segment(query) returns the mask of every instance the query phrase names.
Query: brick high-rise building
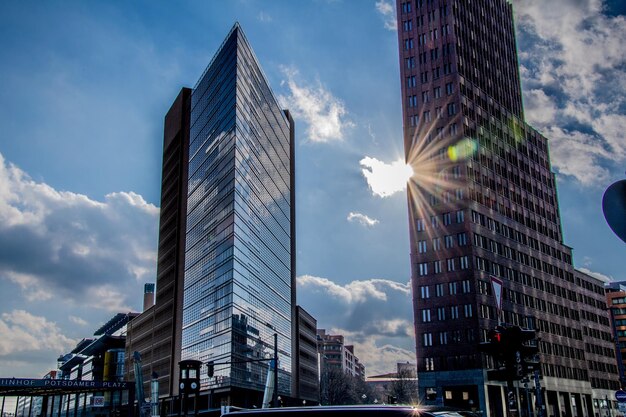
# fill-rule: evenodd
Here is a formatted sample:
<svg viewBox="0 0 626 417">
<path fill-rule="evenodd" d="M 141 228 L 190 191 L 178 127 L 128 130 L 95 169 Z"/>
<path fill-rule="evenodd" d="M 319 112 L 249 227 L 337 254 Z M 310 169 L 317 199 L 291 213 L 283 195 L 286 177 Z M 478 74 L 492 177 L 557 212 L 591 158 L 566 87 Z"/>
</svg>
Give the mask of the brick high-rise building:
<svg viewBox="0 0 626 417">
<path fill-rule="evenodd" d="M 491 359 L 478 351 L 478 344 L 486 339 L 487 332 L 501 322 L 537 330 L 541 338 L 542 383 L 549 415 L 585 417 L 600 413 L 599 396 L 610 391 L 593 385 L 598 381 L 590 373 L 589 364 L 597 353 L 586 350 L 585 320 L 578 305 L 589 292 L 575 274 L 570 247 L 563 243 L 555 179 L 551 170 L 547 139 L 524 121 L 511 2 L 502 0 L 397 0 L 405 155 L 414 172 L 408 190 L 414 316 L 420 393 L 425 400 L 466 407 L 472 404 L 496 417 L 503 414 L 504 383 L 488 381 L 486 372 Z M 499 315 L 491 285 L 492 275 L 503 281 L 503 311 Z M 609 387 L 615 388 L 614 378 L 608 373 Z"/>
</svg>

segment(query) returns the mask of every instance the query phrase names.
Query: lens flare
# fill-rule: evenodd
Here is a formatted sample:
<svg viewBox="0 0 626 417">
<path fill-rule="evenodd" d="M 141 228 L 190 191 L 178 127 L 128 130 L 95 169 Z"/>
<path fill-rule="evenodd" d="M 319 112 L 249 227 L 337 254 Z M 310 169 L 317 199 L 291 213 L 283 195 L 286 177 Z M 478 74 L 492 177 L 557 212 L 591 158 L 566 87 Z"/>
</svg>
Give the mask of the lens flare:
<svg viewBox="0 0 626 417">
<path fill-rule="evenodd" d="M 470 158 L 478 149 L 478 143 L 474 140 L 469 138 L 465 138 L 457 143 L 448 147 L 448 157 L 452 162 L 456 162 L 460 160 L 464 160 Z"/>
</svg>

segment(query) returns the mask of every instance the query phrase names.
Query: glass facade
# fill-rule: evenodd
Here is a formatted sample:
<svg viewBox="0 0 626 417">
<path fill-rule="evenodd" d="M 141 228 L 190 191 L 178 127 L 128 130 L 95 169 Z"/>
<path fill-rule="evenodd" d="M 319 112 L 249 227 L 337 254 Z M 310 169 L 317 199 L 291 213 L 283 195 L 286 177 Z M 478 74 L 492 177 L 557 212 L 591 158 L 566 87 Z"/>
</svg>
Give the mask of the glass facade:
<svg viewBox="0 0 626 417">
<path fill-rule="evenodd" d="M 291 391 L 292 259 L 292 162 L 291 153 L 292 127 L 290 120 L 280 108 L 240 27 L 235 25 L 192 92 L 190 130 L 188 198 L 181 358 L 215 362 L 215 378 L 209 379 L 203 367 L 201 380 L 203 388 L 232 387 L 264 390 L 269 362 L 245 362 L 246 360 L 272 357 L 274 350 L 274 333 L 278 333 L 279 369 L 279 394 L 289 395 Z M 242 362 L 238 363 L 219 365 L 226 362 Z"/>
</svg>

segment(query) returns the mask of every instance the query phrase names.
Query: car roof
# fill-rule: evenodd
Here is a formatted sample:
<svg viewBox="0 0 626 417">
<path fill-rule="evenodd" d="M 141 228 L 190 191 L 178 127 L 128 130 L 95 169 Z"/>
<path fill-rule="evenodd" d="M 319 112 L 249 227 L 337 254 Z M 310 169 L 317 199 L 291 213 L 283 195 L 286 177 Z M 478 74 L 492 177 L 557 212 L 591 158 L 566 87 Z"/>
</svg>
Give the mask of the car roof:
<svg viewBox="0 0 626 417">
<path fill-rule="evenodd" d="M 232 411 L 226 415 L 234 417 L 256 416 L 263 417 L 275 416 L 284 417 L 311 417 L 322 416 L 324 417 L 337 415 L 343 417 L 372 417 L 376 416 L 395 417 L 409 417 L 413 416 L 430 417 L 463 417 L 455 411 L 438 407 L 405 406 L 391 405 L 353 405 L 351 406 L 320 406 L 298 407 L 288 407 Z"/>
</svg>

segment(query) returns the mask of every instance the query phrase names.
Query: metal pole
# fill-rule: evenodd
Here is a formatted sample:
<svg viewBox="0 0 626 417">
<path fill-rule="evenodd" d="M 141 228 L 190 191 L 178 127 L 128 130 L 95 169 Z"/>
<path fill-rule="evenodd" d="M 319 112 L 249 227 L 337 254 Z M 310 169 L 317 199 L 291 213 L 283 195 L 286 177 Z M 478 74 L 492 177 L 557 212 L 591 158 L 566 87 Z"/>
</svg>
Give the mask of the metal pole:
<svg viewBox="0 0 626 417">
<path fill-rule="evenodd" d="M 4 417 L 4 412 L 5 398 L 7 398 L 3 396 L 2 399 L 2 404 L 0 408 L 0 416 Z"/>
<path fill-rule="evenodd" d="M 531 417 L 531 408 L 530 399 L 529 395 L 528 382 L 524 382 L 525 394 L 525 398 L 527 407 L 527 417 Z"/>
<path fill-rule="evenodd" d="M 275 408 L 279 407 L 278 406 L 278 347 L 277 345 L 278 335 L 276 331 L 274 334 L 274 382 L 273 403 Z"/>
<path fill-rule="evenodd" d="M 539 372 L 540 371 L 536 370 L 534 371 L 534 375 L 536 394 L 536 401 L 537 417 L 543 417 L 543 396 L 540 383 L 539 376 Z"/>
</svg>

